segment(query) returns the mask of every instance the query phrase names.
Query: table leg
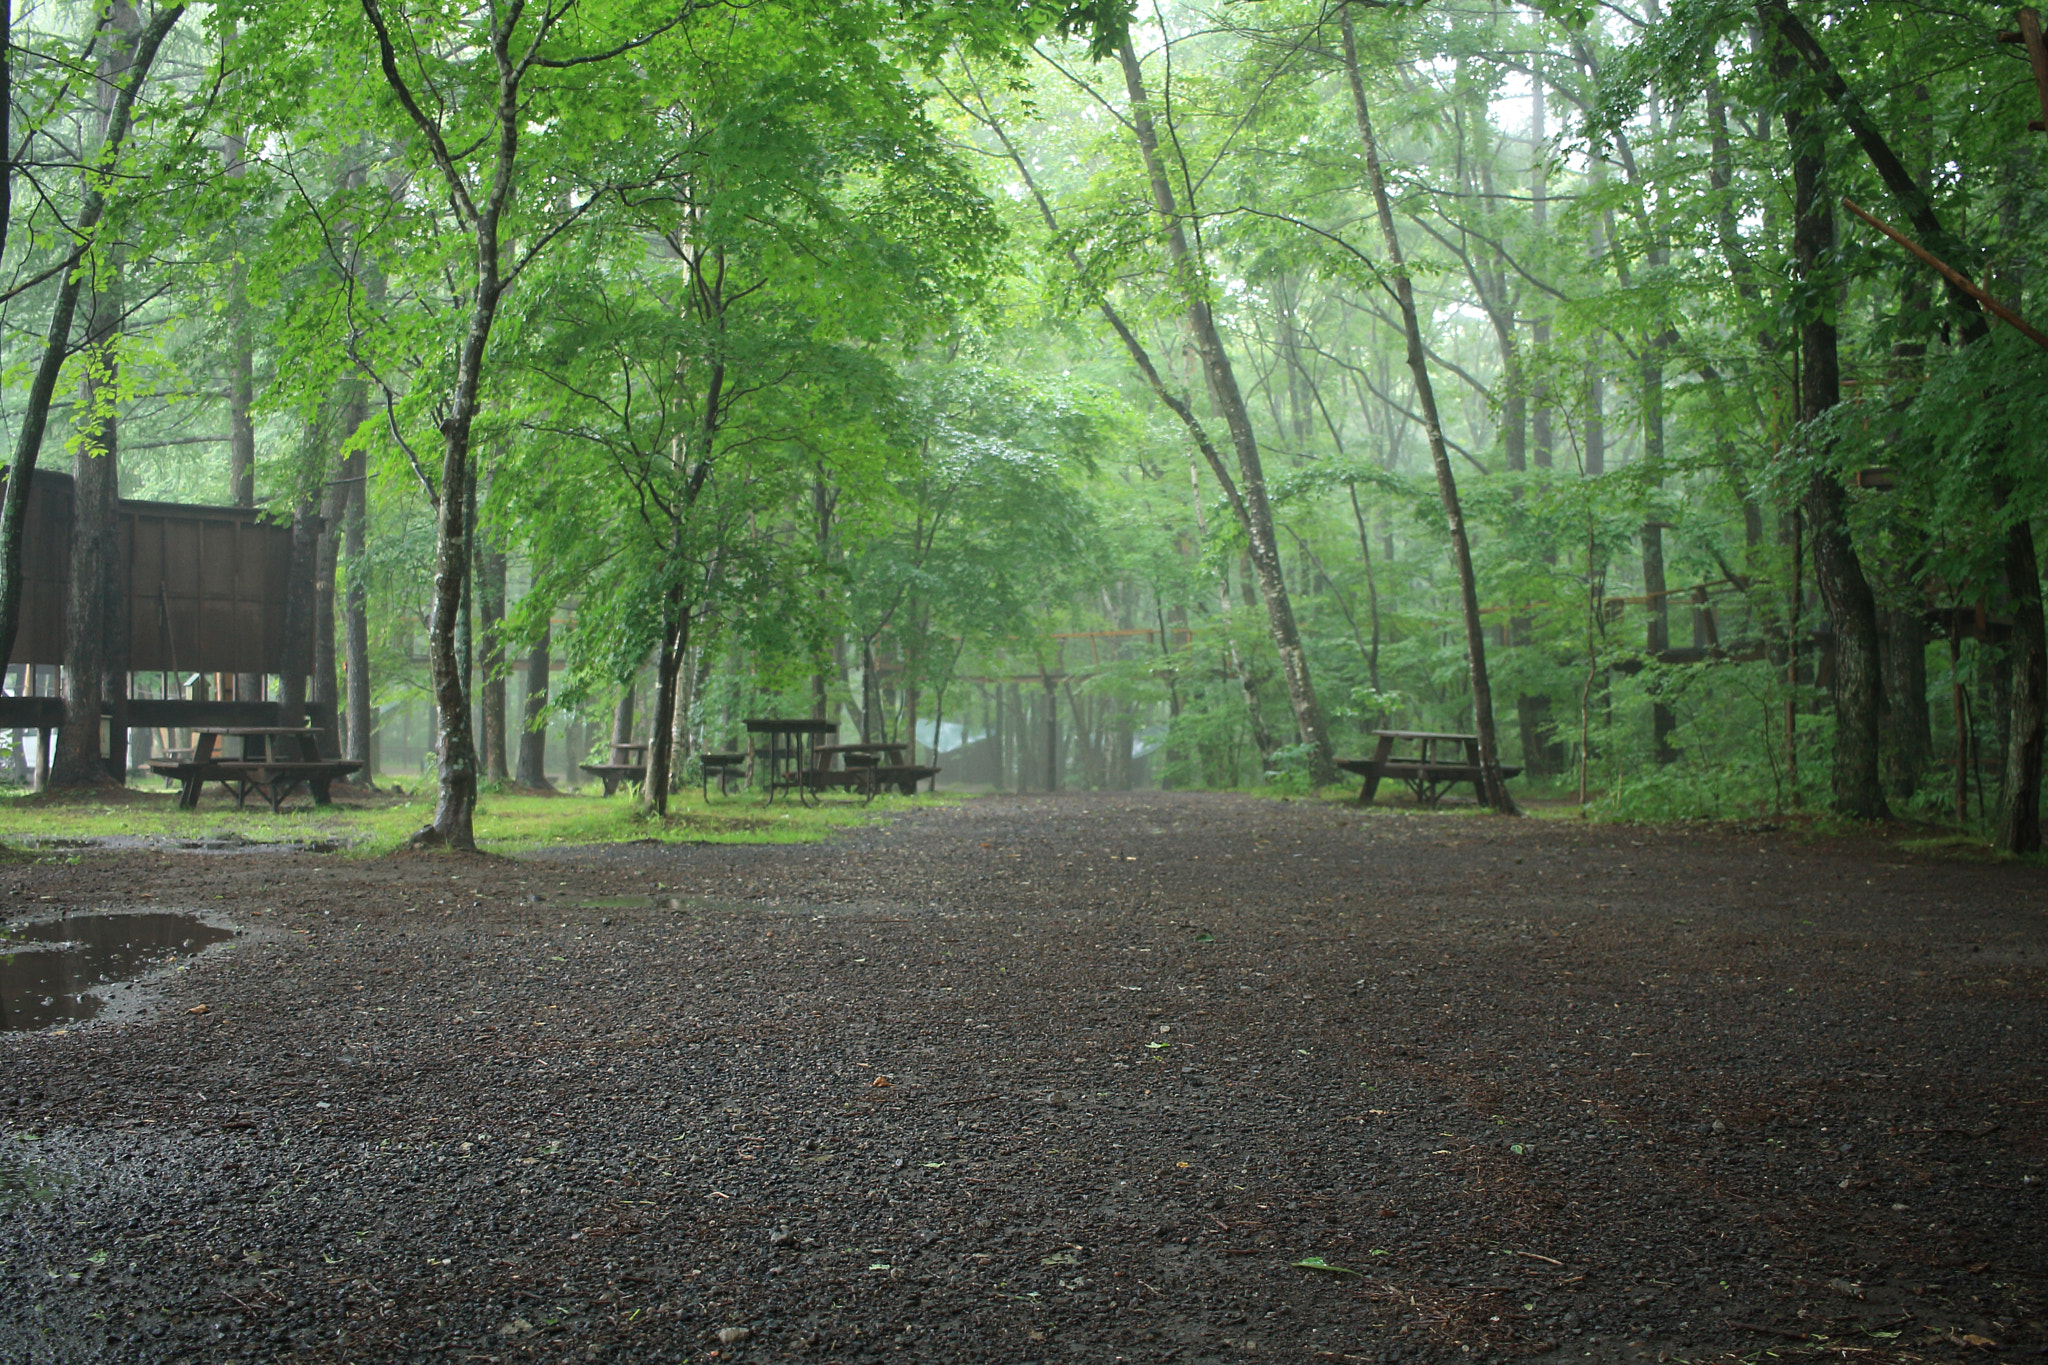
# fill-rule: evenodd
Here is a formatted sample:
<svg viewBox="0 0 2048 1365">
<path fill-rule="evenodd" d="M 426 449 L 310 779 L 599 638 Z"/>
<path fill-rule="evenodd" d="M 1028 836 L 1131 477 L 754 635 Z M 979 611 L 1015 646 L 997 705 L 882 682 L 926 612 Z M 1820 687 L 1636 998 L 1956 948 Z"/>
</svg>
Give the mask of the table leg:
<svg viewBox="0 0 2048 1365">
<path fill-rule="evenodd" d="M 1384 765 L 1391 755 L 1393 740 L 1391 736 L 1378 736 L 1371 767 L 1365 775 L 1359 798 L 1360 805 L 1369 803 L 1374 797 Z"/>
<path fill-rule="evenodd" d="M 204 783 L 204 779 L 194 774 L 183 779 L 176 807 L 182 810 L 196 810 Z"/>
</svg>

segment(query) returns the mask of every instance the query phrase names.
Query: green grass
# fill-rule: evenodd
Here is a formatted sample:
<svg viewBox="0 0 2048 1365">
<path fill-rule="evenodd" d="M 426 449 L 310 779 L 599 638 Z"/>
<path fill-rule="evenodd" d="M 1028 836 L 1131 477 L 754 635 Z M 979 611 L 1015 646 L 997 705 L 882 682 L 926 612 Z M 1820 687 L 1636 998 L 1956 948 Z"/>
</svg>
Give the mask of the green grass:
<svg viewBox="0 0 2048 1365">
<path fill-rule="evenodd" d="M 42 796 L 0 795 L 0 841 L 92 839 L 120 836 L 188 839 L 236 837 L 258 842 L 331 841 L 353 855 L 371 856 L 395 850 L 433 818 L 433 793 L 315 809 L 300 798 L 274 816 L 258 800 L 239 811 L 219 792 L 209 792 L 195 812 L 177 811 L 172 793 L 132 789 L 111 797 L 94 792 Z M 871 806 L 832 800 L 813 810 L 780 801 L 766 807 L 751 793 L 704 801 L 695 791 L 674 796 L 666 822 L 644 816 L 632 797 L 583 795 L 536 796 L 485 793 L 474 824 L 480 848 L 502 855 L 557 845 L 596 844 L 648 839 L 674 843 L 795 843 L 824 839 L 839 829 L 864 825 L 914 806 L 949 799 L 943 796 L 879 796 Z"/>
</svg>

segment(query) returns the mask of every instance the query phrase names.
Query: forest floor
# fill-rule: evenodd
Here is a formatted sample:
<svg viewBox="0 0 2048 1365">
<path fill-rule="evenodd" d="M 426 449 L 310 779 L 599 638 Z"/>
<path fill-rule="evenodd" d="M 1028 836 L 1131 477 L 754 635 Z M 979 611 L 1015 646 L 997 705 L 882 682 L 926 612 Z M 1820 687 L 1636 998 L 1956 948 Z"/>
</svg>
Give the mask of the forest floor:
<svg viewBox="0 0 2048 1365">
<path fill-rule="evenodd" d="M 2048 880 L 2039 868 L 1934 861 L 1872 838 L 1808 839 L 1790 831 L 1623 828 L 1197 793 L 983 797 L 919 810 L 805 846 L 609 844 L 478 858 L 144 849 L 0 867 L 0 912 L 13 920 L 108 909 L 196 907 L 243 932 L 161 977 L 138 1017 L 0 1036 L 0 1354 L 6 1361 L 948 1361 L 2019 1360 L 2047 1355 L 2043 1046 Z"/>
</svg>

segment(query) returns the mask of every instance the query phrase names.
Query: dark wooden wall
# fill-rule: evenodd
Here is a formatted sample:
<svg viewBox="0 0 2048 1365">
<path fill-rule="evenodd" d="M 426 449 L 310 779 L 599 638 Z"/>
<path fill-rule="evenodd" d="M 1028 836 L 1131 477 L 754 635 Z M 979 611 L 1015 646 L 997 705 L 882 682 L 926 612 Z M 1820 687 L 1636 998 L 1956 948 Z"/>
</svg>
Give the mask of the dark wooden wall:
<svg viewBox="0 0 2048 1365">
<path fill-rule="evenodd" d="M 263 521 L 255 509 L 123 500 L 119 505 L 121 553 L 126 565 L 130 671 L 285 674 L 284 621 L 291 555 L 291 527 Z M 24 544 L 22 618 L 9 663 L 59 664 L 63 663 L 63 607 L 68 588 L 73 495 L 70 475 L 38 470 L 33 478 Z M 302 675 L 310 671 L 310 658 L 301 658 L 288 670 Z"/>
</svg>

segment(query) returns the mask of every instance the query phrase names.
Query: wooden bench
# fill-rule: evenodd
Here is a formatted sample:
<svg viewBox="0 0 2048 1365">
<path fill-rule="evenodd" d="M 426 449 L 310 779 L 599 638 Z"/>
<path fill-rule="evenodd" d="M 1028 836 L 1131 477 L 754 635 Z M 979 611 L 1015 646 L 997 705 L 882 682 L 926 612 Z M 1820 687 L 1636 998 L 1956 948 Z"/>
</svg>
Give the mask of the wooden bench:
<svg viewBox="0 0 2048 1365">
<path fill-rule="evenodd" d="M 614 795 L 621 782 L 629 784 L 644 779 L 644 765 L 612 763 L 600 764 L 579 764 L 581 770 L 598 778 L 603 786 L 603 794 L 607 797 Z"/>
<path fill-rule="evenodd" d="M 935 776 L 941 771 L 939 767 L 913 764 L 879 765 L 875 770 L 876 779 L 879 787 L 896 786 L 900 793 L 907 796 L 916 794 L 918 784 Z"/>
<path fill-rule="evenodd" d="M 1370 803 L 1382 778 L 1403 780 L 1423 807 L 1435 807 L 1448 789 L 1462 782 L 1471 782 L 1476 797 L 1484 804 L 1483 773 L 1479 758 L 1477 736 L 1457 733 L 1375 730 L 1377 744 L 1372 758 L 1338 760 L 1337 767 L 1364 779 L 1357 803 Z M 1520 775 L 1521 767 L 1504 765 L 1499 769 L 1503 780 Z M 1443 748 L 1453 749 L 1453 756 L 1440 753 Z M 1409 752 L 1397 753 L 1396 748 L 1407 748 Z"/>
<path fill-rule="evenodd" d="M 582 771 L 598 778 L 602 782 L 604 796 L 612 797 L 621 783 L 630 784 L 644 780 L 648 743 L 614 742 L 610 746 L 610 761 L 599 764 L 584 763 L 579 765 Z"/>
</svg>

